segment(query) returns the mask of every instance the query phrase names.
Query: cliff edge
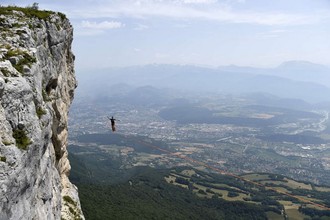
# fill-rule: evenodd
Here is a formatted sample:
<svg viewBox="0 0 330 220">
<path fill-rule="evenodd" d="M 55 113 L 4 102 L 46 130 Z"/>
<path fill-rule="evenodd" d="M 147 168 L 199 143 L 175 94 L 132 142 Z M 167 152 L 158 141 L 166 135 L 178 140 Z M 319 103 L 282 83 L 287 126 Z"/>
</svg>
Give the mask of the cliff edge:
<svg viewBox="0 0 330 220">
<path fill-rule="evenodd" d="M 46 11 L 41 11 L 31 8 L 0 7 L 0 159 L 0 219 L 84 219 L 80 206 L 77 189 L 68 179 L 70 165 L 67 157 L 68 111 L 74 95 L 74 90 L 77 85 L 74 73 L 74 56 L 71 50 L 71 45 L 73 38 L 73 28 L 64 14 Z"/>
</svg>

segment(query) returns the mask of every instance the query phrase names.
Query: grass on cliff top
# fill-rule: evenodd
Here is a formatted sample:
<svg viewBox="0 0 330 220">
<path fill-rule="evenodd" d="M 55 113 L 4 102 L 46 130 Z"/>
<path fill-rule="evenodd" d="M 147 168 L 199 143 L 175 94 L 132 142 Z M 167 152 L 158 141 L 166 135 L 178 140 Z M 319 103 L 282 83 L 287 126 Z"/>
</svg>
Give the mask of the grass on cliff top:
<svg viewBox="0 0 330 220">
<path fill-rule="evenodd" d="M 39 10 L 35 8 L 31 7 L 25 7 L 25 8 L 14 6 L 9 6 L 5 7 L 3 6 L 1 7 L 0 8 L 0 15 L 9 15 L 13 14 L 13 11 L 20 11 L 24 13 L 27 17 L 37 17 L 37 18 L 45 20 L 49 18 L 50 15 L 55 13 L 55 12 L 44 10 Z M 62 19 L 66 18 L 66 16 L 65 15 L 61 13 L 57 13 Z"/>
</svg>

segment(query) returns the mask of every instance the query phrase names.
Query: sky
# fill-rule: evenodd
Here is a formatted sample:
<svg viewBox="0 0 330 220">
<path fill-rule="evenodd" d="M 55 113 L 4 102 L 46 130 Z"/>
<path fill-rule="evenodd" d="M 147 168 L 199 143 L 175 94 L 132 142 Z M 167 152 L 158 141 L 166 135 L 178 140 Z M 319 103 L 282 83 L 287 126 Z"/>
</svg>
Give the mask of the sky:
<svg viewBox="0 0 330 220">
<path fill-rule="evenodd" d="M 84 0 L 59 0 L 55 1 L 47 0 L 32 1 L 26 0 L 0 0 L 0 5 L 9 5 L 26 6 L 38 1 L 40 9 L 59 11 L 66 14 L 74 28 L 73 51 L 76 57 L 75 66 L 77 70 L 152 64 L 167 64 L 194 65 L 212 67 L 231 65 L 261 67 L 274 67 L 284 62 L 294 60 L 302 60 L 330 66 L 330 0 Z"/>
</svg>

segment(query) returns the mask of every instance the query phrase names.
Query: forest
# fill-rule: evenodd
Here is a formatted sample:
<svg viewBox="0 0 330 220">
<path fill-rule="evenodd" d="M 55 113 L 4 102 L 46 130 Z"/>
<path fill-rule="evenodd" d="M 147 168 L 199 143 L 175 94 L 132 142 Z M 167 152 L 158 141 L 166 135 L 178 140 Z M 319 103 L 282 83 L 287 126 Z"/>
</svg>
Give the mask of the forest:
<svg viewBox="0 0 330 220">
<path fill-rule="evenodd" d="M 330 213 L 326 210 L 318 210 L 299 200 L 295 197 L 308 195 L 318 200 L 323 205 L 329 205 L 330 192 L 314 190 L 319 186 L 312 185 L 312 190 L 297 187 L 299 183 L 303 186 L 310 184 L 295 182 L 281 175 L 269 174 L 250 174 L 248 175 L 262 177 L 259 181 L 242 181 L 250 177 L 244 176 L 240 179 L 234 177 L 201 171 L 188 167 L 179 167 L 168 169 L 158 169 L 145 166 L 139 166 L 128 169 L 109 170 L 108 173 L 102 168 L 103 175 L 110 175 L 106 178 L 91 178 L 99 175 L 97 171 L 100 167 L 87 167 L 76 156 L 70 159 L 73 167 L 71 179 L 78 187 L 82 208 L 86 219 L 106 219 L 110 216 L 114 219 L 269 219 L 269 216 L 276 216 L 281 219 L 286 219 L 283 203 L 289 203 L 307 219 L 330 219 Z M 295 196 L 290 196 L 268 189 L 279 187 L 286 190 Z M 265 181 L 263 188 L 257 185 Z M 111 167 L 117 167 L 115 160 Z"/>
<path fill-rule="evenodd" d="M 248 204 L 241 202 L 229 202 L 215 197 L 211 199 L 201 198 L 187 190 L 180 187 L 169 184 L 165 182 L 163 177 L 168 174 L 168 170 L 157 170 L 146 167 L 141 167 L 136 170 L 137 174 L 132 176 L 129 181 L 121 182 L 123 183 L 113 185 L 101 184 L 82 184 L 76 183 L 79 189 L 79 194 L 83 211 L 86 219 L 108 219 L 110 215 L 114 219 L 208 219 L 267 219 L 266 215 L 267 207 Z"/>
</svg>

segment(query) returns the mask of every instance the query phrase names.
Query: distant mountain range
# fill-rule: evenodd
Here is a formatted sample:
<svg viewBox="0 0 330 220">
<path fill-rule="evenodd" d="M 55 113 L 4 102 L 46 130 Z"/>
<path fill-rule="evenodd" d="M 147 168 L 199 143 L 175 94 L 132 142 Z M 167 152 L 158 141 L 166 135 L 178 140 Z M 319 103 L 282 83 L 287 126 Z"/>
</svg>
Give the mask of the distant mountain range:
<svg viewBox="0 0 330 220">
<path fill-rule="evenodd" d="M 120 68 L 113 68 L 89 71 L 78 73 L 79 86 L 77 90 L 88 95 L 106 95 L 109 91 L 115 85 L 118 92 L 131 86 L 135 87 L 150 86 L 160 89 L 169 89 L 191 93 L 196 92 L 210 92 L 240 95 L 250 93 L 265 93 L 274 95 L 281 98 L 296 99 L 300 99 L 311 103 L 326 102 L 330 102 L 330 68 L 326 66 L 303 61 L 288 61 L 275 68 L 260 68 L 233 66 L 225 66 L 217 68 L 209 68 L 186 65 L 157 65 L 135 66 Z"/>
<path fill-rule="evenodd" d="M 278 66 L 274 68 L 261 68 L 245 67 L 230 65 L 232 66 L 227 66 L 219 67 L 219 70 L 223 71 L 232 72 L 251 73 L 258 74 L 271 75 L 291 79 L 297 81 L 301 81 L 312 82 L 324 85 L 330 87 L 330 67 L 323 65 L 313 63 L 306 61 L 287 61 Z"/>
</svg>

